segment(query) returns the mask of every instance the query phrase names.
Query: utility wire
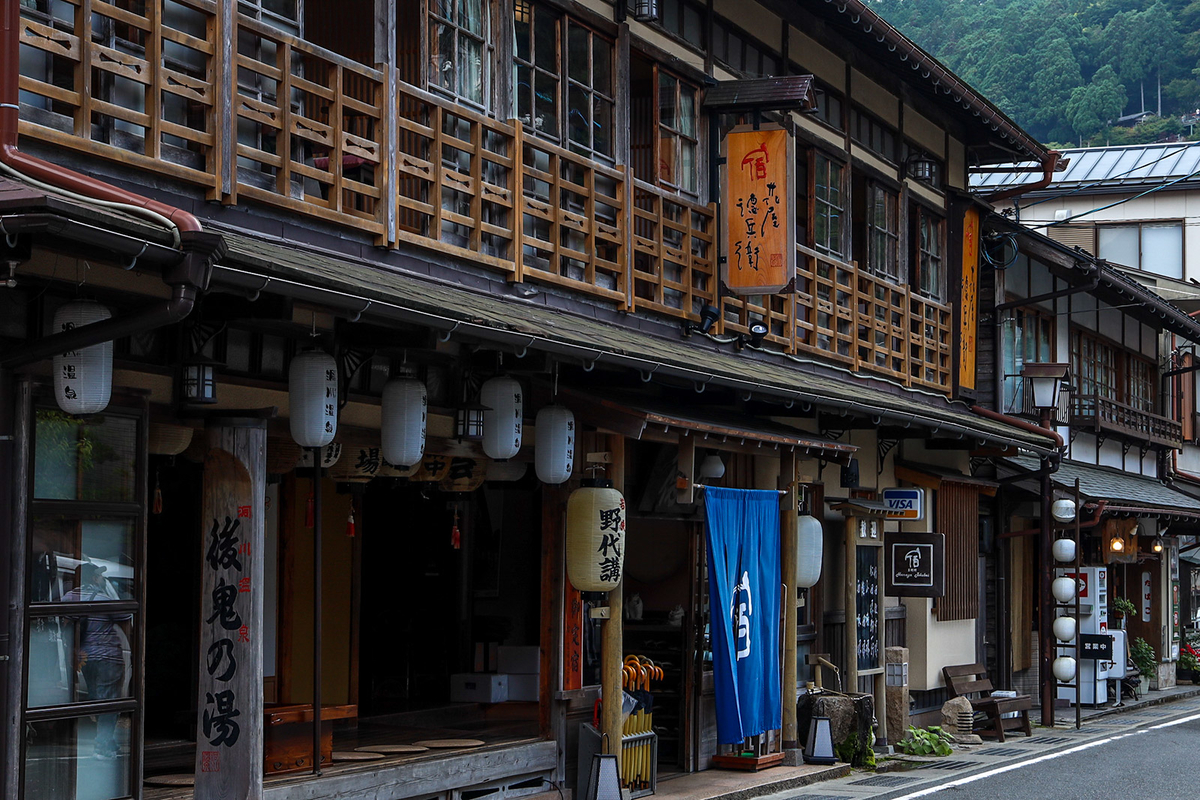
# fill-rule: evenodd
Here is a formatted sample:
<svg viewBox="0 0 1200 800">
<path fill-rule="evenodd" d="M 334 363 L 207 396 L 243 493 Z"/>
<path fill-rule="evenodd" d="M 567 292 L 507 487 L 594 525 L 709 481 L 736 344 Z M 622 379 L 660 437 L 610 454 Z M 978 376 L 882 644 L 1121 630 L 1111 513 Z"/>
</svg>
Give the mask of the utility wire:
<svg viewBox="0 0 1200 800">
<path fill-rule="evenodd" d="M 1049 228 L 1064 225 L 1082 217 L 1108 209 L 1152 194 L 1192 178 L 1200 174 L 1200 168 L 1190 173 L 1167 183 L 1158 185 L 1136 195 L 1076 214 L 1061 220 L 1050 222 L 1041 227 Z"/>
<path fill-rule="evenodd" d="M 1188 146 L 1184 146 L 1144 164 L 1139 164 L 1124 172 L 1109 176 L 1093 183 L 1082 185 L 1060 194 L 1048 196 L 1034 201 L 1018 208 L 1018 213 L 1039 204 L 1063 198 L 1088 190 L 1103 186 L 1106 182 L 1127 176 L 1135 172 L 1149 167 L 1162 161 L 1180 154 L 1186 150 Z"/>
</svg>

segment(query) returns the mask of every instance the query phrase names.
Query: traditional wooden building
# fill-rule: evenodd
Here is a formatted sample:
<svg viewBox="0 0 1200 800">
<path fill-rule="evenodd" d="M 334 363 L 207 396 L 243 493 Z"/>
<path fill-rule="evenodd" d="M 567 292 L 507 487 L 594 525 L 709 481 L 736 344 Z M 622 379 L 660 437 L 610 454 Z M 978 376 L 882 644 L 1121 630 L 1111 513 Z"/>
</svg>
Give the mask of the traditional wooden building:
<svg viewBox="0 0 1200 800">
<path fill-rule="evenodd" d="M 980 650 L 978 544 L 989 484 L 972 477 L 971 459 L 1053 452 L 1054 437 L 975 405 L 988 394 L 978 301 L 980 208 L 967 192 L 968 167 L 1027 156 L 1052 169 L 1055 157 L 862 2 L 659 3 L 550 0 L 283 2 L 4 0 L 0 67 L 1 401 L 5 595 L 4 796 L 25 798 L 238 796 L 503 797 L 574 783 L 601 685 L 617 697 L 623 657 L 641 655 L 661 668 L 652 729 L 657 774 L 708 769 L 717 755 L 701 484 L 781 491 L 785 609 L 782 725 L 758 746 L 795 754 L 794 692 L 812 677 L 806 655 L 827 654 L 849 687 L 883 695 L 883 648 L 908 647 L 913 689 L 936 706 L 942 665 L 974 662 Z M 624 584 L 606 595 L 580 592 L 566 577 L 566 499 L 590 473 L 604 473 L 626 497 Z M 882 535 L 892 530 L 946 534 L 946 595 L 901 600 L 879 591 Z M 393 385 L 424 399 L 425 452 L 408 467 L 383 458 Z M 824 523 L 824 577 L 811 589 L 791 585 L 799 511 Z M 537 461 L 565 416 L 572 412 L 573 463 L 555 484 Z M 883 490 L 922 488 L 925 513 L 906 522 L 886 517 Z M 617 741 L 621 719 L 613 703 L 594 722 Z M 504 423 L 512 444 L 485 438 Z M 762 134 L 759 150 L 732 133 Z"/>
</svg>

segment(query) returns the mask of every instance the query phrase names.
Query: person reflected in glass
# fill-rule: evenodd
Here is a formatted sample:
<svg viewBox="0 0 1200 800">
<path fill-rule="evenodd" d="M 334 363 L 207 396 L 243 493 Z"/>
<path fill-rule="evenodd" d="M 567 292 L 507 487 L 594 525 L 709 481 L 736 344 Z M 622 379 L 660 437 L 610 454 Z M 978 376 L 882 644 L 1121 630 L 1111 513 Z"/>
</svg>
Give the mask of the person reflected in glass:
<svg viewBox="0 0 1200 800">
<path fill-rule="evenodd" d="M 92 612 L 86 615 L 79 635 L 78 664 L 87 688 L 88 699 L 92 701 L 110 700 L 121 696 L 126 674 L 125 655 L 128 640 L 118 623 L 131 619 L 132 614 L 111 614 Z M 104 575 L 106 567 L 90 562 L 85 562 L 78 567 L 78 585 L 66 594 L 62 600 L 69 602 L 103 602 L 117 599 L 109 589 Z M 101 760 L 112 760 L 120 754 L 116 737 L 117 713 L 98 714 L 93 756 Z"/>
</svg>

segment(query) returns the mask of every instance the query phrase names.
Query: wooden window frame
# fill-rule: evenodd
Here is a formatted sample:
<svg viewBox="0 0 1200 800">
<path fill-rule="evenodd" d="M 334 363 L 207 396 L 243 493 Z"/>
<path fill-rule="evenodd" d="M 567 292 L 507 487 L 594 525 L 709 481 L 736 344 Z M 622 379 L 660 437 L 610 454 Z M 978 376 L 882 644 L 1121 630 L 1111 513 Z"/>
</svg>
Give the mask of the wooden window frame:
<svg viewBox="0 0 1200 800">
<path fill-rule="evenodd" d="M 850 139 L 891 164 L 899 164 L 902 137 L 896 129 L 882 121 L 877 117 L 859 106 L 851 104 L 850 111 L 849 135 Z"/>
<path fill-rule="evenodd" d="M 1105 228 L 1136 228 L 1138 233 L 1138 265 L 1118 265 L 1127 268 L 1162 276 L 1170 280 L 1187 280 L 1187 239 L 1186 220 L 1179 218 L 1168 218 L 1166 219 L 1098 222 L 1092 225 L 1096 256 L 1100 257 L 1101 233 Z M 1177 225 L 1180 231 L 1180 268 L 1181 274 L 1179 278 L 1163 275 L 1144 266 L 1143 230 L 1147 227 L 1164 227 Z"/>
<path fill-rule="evenodd" d="M 713 39 L 712 56 L 720 64 L 736 74 L 748 77 L 765 77 L 782 75 L 784 71 L 784 60 L 782 55 L 726 18 L 714 14 L 713 19 Z M 731 57 L 731 44 L 734 40 L 738 43 L 739 52 L 736 61 Z M 757 56 L 750 56 L 752 49 Z M 750 63 L 753 59 L 758 63 Z"/>
<path fill-rule="evenodd" d="M 846 255 L 846 218 L 848 210 L 846 185 L 849 172 L 848 166 L 843 162 L 828 155 L 820 150 L 816 150 L 813 162 L 810 195 L 812 199 L 812 231 L 810 235 L 813 248 L 821 252 L 840 258 Z M 823 210 L 825 219 L 837 221 L 837 230 L 832 232 L 832 226 L 826 225 L 827 235 L 820 241 L 817 237 L 817 220 Z M 840 199 L 840 205 L 833 202 L 828 195 L 833 188 L 832 171 L 835 167 L 838 172 L 836 177 L 837 189 Z M 821 188 L 825 189 L 826 195 L 821 194 Z"/>
<path fill-rule="evenodd" d="M 493 9 L 491 0 L 480 0 L 480 19 L 482 30 L 478 35 L 461 24 L 461 7 L 466 0 L 447 0 L 447 5 L 452 9 L 453 19 L 436 14 L 436 6 L 432 3 L 426 4 L 425 28 L 428 69 L 429 69 L 428 90 L 487 113 L 492 109 L 495 93 L 492 85 L 493 71 L 492 63 L 495 50 L 493 31 Z M 476 99 L 461 93 L 461 71 L 458 58 L 460 37 L 466 37 L 476 42 L 480 52 L 480 98 Z M 448 87 L 435 78 L 433 61 L 437 44 L 436 27 L 445 25 L 453 32 L 454 87 Z"/>
<path fill-rule="evenodd" d="M 655 184 L 693 198 L 699 197 L 702 183 L 700 176 L 700 126 L 699 88 L 684 78 L 655 62 L 653 66 L 654 160 L 655 166 Z M 662 120 L 663 81 L 664 77 L 674 81 L 674 115 L 677 120 L 681 118 L 681 102 L 685 88 L 692 94 L 693 133 L 689 135 L 678 126 L 672 127 Z M 690 142 L 694 148 L 694 169 L 690 172 L 694 183 L 690 186 L 665 180 L 663 174 L 661 149 L 667 139 L 673 143 L 673 171 L 676 175 L 683 174 L 680 167 L 683 141 Z"/>
<path fill-rule="evenodd" d="M 686 0 L 660 0 L 658 19 L 649 24 L 673 40 L 697 53 L 705 54 L 708 48 L 707 44 L 708 40 L 706 25 L 709 19 L 708 9 L 704 5 Z M 700 30 L 701 42 L 693 42 L 686 37 L 686 27 L 684 23 L 687 9 L 689 8 L 700 16 Z M 666 19 L 666 10 L 669 5 L 676 5 L 680 10 L 678 17 L 678 28 L 669 26 Z"/>
<path fill-rule="evenodd" d="M 595 157 L 611 162 L 615 159 L 616 111 L 616 70 L 617 50 L 615 41 L 569 15 L 565 17 L 567 46 L 561 47 L 563 54 L 561 63 L 562 73 L 566 80 L 566 99 L 562 104 L 562 128 L 564 145 L 573 152 Z M 571 95 L 572 89 L 585 93 L 590 113 L 588 143 L 579 142 L 572 137 L 570 123 L 572 111 Z M 572 59 L 571 34 L 574 30 L 583 31 L 587 37 L 588 45 L 586 52 L 588 79 L 586 83 L 571 76 Z M 608 94 L 596 88 L 595 44 L 598 39 L 609 47 Z M 596 149 L 595 123 L 598 104 L 605 104 L 609 108 L 608 151 Z"/>
<path fill-rule="evenodd" d="M 912 203 L 910 217 L 913 223 L 912 252 L 910 271 L 915 273 L 912 277 L 913 288 L 921 295 L 944 303 L 946 295 L 945 255 L 946 249 L 945 245 L 946 227 L 944 217 L 920 203 Z M 926 237 L 925 223 L 930 224 L 933 228 L 931 237 Z M 925 245 L 926 241 L 933 241 L 935 249 L 930 249 Z"/>
<path fill-rule="evenodd" d="M 559 143 L 563 142 L 563 106 L 562 81 L 563 70 L 562 23 L 565 15 L 551 7 L 528 0 L 514 0 L 513 103 L 513 116 L 522 121 L 525 132 Z M 553 19 L 555 52 L 552 59 L 555 68 L 552 72 L 539 64 L 537 28 L 540 19 L 547 16 Z M 539 76 L 552 80 L 554 87 L 552 102 L 554 131 L 550 132 L 538 127 Z M 528 59 L 520 58 L 521 47 L 516 32 L 521 16 L 529 15 L 528 26 Z M 523 86 L 519 78 L 522 69 L 527 70 L 531 78 L 527 86 Z M 527 96 L 529 112 L 528 118 L 522 113 L 521 100 L 523 94 Z"/>
<path fill-rule="evenodd" d="M 867 178 L 865 185 L 866 194 L 863 219 L 867 270 L 872 274 L 898 284 L 906 278 L 900 256 L 900 206 L 901 192 L 878 181 Z M 877 224 L 876 213 L 881 200 L 883 201 L 883 225 Z"/>
<path fill-rule="evenodd" d="M 1005 371 L 999 376 L 1002 382 L 1001 399 L 1002 405 L 1001 412 L 1009 414 L 1020 414 L 1032 410 L 1027 408 L 1026 399 L 1027 392 L 1020 374 L 1022 365 L 1042 360 L 1051 361 L 1057 335 L 1056 317 L 1050 312 L 1036 307 L 1021 307 L 1004 312 L 1001 321 L 1001 368 Z M 1005 343 L 1006 335 L 1002 329 L 1011 324 L 1014 329 L 1022 331 L 1020 358 Z M 1029 352 L 1030 330 L 1034 331 L 1034 352 Z M 1013 397 L 1009 400 L 1006 386 L 1010 380 L 1013 386 Z M 1044 330 L 1048 333 L 1045 339 L 1045 353 L 1041 349 L 1044 340 L 1041 335 Z M 1012 345 L 1016 346 L 1015 332 Z"/>
</svg>

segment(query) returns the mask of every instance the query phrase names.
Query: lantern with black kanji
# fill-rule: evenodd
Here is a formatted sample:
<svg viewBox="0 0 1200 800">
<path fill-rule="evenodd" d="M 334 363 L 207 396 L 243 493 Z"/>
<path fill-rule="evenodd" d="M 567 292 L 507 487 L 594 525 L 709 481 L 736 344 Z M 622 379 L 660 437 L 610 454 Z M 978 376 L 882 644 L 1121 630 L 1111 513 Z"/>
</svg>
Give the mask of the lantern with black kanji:
<svg viewBox="0 0 1200 800">
<path fill-rule="evenodd" d="M 408 467 L 420 463 L 425 450 L 427 430 L 427 411 L 428 399 L 425 385 L 418 379 L 411 377 L 397 377 L 388 381 L 383 388 L 381 408 L 381 448 L 383 457 L 390 465 Z"/>
<path fill-rule="evenodd" d="M 63 411 L 69 414 L 91 414 L 103 411 L 110 402 L 112 382 L 113 341 L 109 341 L 56 354 L 53 358 L 54 385 L 56 402 Z M 53 333 L 68 331 L 110 318 L 111 314 L 105 306 L 91 300 L 80 300 L 66 303 L 59 307 L 53 318 Z"/>
<path fill-rule="evenodd" d="M 483 414 L 483 451 L 491 458 L 501 460 L 515 457 L 521 448 L 523 421 L 523 393 L 520 383 L 514 378 L 507 376 L 497 376 L 486 381 L 480 389 L 480 401 L 486 408 Z"/>
<path fill-rule="evenodd" d="M 296 355 L 289 364 L 289 400 L 290 428 L 293 439 L 304 448 L 321 447 L 330 443 L 336 434 L 338 406 L 338 370 L 336 362 L 329 354 L 317 349 L 308 349 Z"/>
<path fill-rule="evenodd" d="M 542 408 L 538 413 L 535 422 L 535 469 L 538 479 L 544 483 L 555 485 L 567 481 L 572 475 L 575 446 L 575 422 L 573 414 L 569 409 L 559 405 L 553 405 Z"/>
<path fill-rule="evenodd" d="M 626 505 L 622 494 L 614 488 L 610 479 L 585 479 L 580 488 L 571 494 L 567 506 L 566 549 L 568 577 L 574 587 L 581 591 L 607 592 L 619 587 L 622 580 L 626 524 Z"/>
</svg>

